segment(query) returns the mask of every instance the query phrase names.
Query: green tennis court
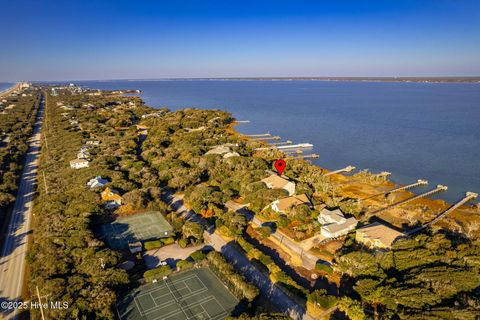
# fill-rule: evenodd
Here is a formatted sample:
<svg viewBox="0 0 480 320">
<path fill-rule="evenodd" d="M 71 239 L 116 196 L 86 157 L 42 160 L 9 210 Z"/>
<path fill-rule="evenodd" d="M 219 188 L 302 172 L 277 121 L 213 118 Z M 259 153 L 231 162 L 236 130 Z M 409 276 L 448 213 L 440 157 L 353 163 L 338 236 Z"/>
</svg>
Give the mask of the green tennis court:
<svg viewBox="0 0 480 320">
<path fill-rule="evenodd" d="M 153 211 L 119 218 L 113 222 L 102 225 L 101 230 L 102 236 L 111 248 L 118 250 L 124 250 L 128 249 L 128 243 L 133 243 L 139 241 L 148 241 L 171 236 L 173 231 L 171 226 L 160 212 L 155 212 Z"/>
<path fill-rule="evenodd" d="M 190 320 L 194 319 L 203 320 L 218 320 L 223 319 L 231 313 L 239 301 L 230 292 L 210 269 L 206 268 L 200 268 L 173 275 L 164 280 L 142 286 L 124 298 L 117 306 L 118 313 L 121 320 L 152 320 L 156 319 L 169 320 Z"/>
</svg>

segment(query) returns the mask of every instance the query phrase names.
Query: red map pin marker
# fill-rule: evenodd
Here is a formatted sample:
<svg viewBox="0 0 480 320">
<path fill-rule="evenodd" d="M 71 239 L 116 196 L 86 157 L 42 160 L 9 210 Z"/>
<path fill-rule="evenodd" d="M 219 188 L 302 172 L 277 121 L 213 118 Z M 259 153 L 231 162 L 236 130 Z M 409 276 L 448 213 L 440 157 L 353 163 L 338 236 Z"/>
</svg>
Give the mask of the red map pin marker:
<svg viewBox="0 0 480 320">
<path fill-rule="evenodd" d="M 274 165 L 278 173 L 281 175 L 284 170 L 286 166 L 286 162 L 282 159 L 277 159 L 279 160 L 276 160 Z"/>
</svg>

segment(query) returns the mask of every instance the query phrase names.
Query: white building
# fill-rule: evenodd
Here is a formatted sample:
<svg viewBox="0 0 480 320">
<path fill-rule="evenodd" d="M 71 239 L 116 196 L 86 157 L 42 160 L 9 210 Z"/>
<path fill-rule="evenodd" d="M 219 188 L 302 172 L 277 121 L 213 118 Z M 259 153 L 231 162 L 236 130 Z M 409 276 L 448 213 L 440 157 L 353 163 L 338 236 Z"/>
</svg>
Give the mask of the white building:
<svg viewBox="0 0 480 320">
<path fill-rule="evenodd" d="M 108 180 L 104 179 L 100 176 L 98 176 L 96 177 L 91 179 L 87 182 L 87 186 L 92 189 L 92 188 L 101 187 L 105 186 L 108 182 Z"/>
<path fill-rule="evenodd" d="M 70 161 L 70 167 L 74 169 L 78 169 L 85 168 L 89 167 L 89 161 L 85 159 L 75 159 Z"/>
<path fill-rule="evenodd" d="M 345 217 L 342 212 L 338 209 L 331 211 L 327 209 L 322 209 L 318 217 L 318 222 L 322 225 L 321 230 L 322 235 L 328 238 L 334 238 L 339 237 L 345 235 L 352 230 L 354 230 L 358 222 L 354 217 L 346 218 Z"/>
</svg>

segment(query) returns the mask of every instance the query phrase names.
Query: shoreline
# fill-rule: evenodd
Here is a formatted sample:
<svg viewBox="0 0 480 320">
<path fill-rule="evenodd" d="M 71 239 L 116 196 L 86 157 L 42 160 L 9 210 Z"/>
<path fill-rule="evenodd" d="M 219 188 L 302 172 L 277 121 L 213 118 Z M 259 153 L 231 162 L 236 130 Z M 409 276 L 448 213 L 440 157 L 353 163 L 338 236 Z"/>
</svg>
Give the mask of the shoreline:
<svg viewBox="0 0 480 320">
<path fill-rule="evenodd" d="M 2 98 L 9 95 L 13 92 L 21 88 L 21 83 L 19 82 L 17 82 L 10 87 L 0 92 L 0 98 Z"/>
<path fill-rule="evenodd" d="M 333 183 L 338 185 L 340 191 L 338 195 L 346 199 L 356 199 L 363 202 L 362 207 L 365 213 L 371 212 L 371 207 L 376 207 L 380 208 L 385 207 L 385 203 L 388 199 L 381 196 L 375 196 L 405 185 L 398 183 L 387 178 L 383 180 L 373 181 L 363 181 L 359 178 L 353 175 L 363 171 L 358 169 L 352 174 L 346 175 L 342 173 L 333 175 L 329 177 Z M 455 204 L 459 200 L 453 202 L 445 200 L 441 198 L 434 198 L 427 196 L 415 200 L 408 205 L 392 208 L 373 216 L 396 227 L 401 230 L 410 217 L 415 217 L 420 222 L 425 223 Z M 464 222 L 471 219 L 475 220 L 475 217 L 467 217 L 477 212 L 480 204 L 477 200 L 465 203 L 458 208 L 447 217 L 438 223 L 453 230 L 452 224 L 457 220 Z M 409 190 L 403 190 L 395 192 L 392 202 L 398 203 L 409 198 L 411 198 L 435 188 L 435 186 L 431 185 L 416 192 Z M 317 164 L 301 159 L 295 159 L 291 158 L 280 150 L 274 149 L 274 153 L 279 152 L 287 161 L 303 161 L 315 167 L 323 173 L 332 171 Z M 256 140 L 238 131 L 236 127 L 240 123 L 237 123 L 237 119 L 232 115 L 233 121 L 231 127 L 231 133 L 251 142 Z M 257 141 L 264 146 L 272 146 L 268 141 Z M 418 207 L 423 209 L 418 212 Z M 369 172 L 373 175 L 376 173 Z M 474 192 L 477 190 L 470 190 Z"/>
</svg>

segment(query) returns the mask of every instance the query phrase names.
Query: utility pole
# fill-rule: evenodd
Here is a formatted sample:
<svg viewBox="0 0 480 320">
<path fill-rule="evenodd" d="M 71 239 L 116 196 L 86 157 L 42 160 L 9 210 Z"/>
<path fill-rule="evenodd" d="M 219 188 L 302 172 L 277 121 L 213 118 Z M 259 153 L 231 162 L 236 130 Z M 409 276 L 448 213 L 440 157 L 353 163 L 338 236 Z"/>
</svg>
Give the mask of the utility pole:
<svg viewBox="0 0 480 320">
<path fill-rule="evenodd" d="M 42 320 L 45 320 L 43 309 L 41 298 L 39 292 L 38 286 L 36 286 L 36 290 L 40 306 L 40 309 Z"/>
</svg>

